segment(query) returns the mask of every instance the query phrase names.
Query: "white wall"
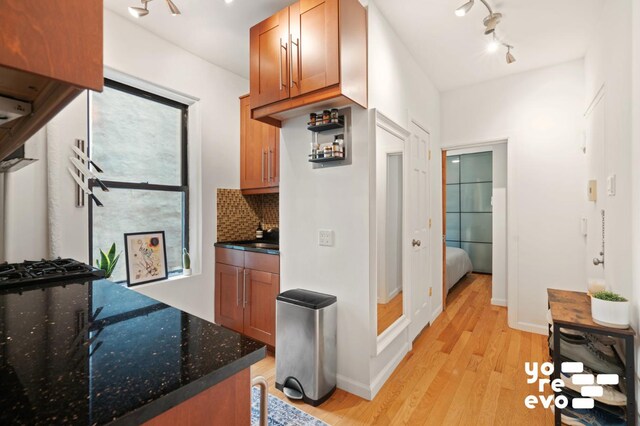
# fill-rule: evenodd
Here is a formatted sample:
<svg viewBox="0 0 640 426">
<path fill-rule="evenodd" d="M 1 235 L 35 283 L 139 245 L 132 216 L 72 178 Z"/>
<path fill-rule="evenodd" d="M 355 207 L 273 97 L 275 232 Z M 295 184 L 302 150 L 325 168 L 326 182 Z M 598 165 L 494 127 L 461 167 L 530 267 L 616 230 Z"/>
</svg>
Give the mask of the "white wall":
<svg viewBox="0 0 640 426">
<path fill-rule="evenodd" d="M 542 69 L 514 75 L 442 93 L 442 147 L 508 139 L 509 167 L 515 173 L 509 176 L 509 185 L 518 195 L 514 197 L 509 191 L 509 204 L 513 203 L 515 211 L 508 211 L 510 227 L 513 220 L 518 232 L 507 241 L 509 265 L 514 264 L 517 281 L 517 292 L 514 296 L 516 307 L 511 324 L 523 329 L 545 333 L 546 288 L 559 288 L 584 290 L 584 241 L 580 233 L 581 207 L 584 201 L 584 157 L 579 149 L 584 101 L 584 65 L 582 59 Z"/>
<path fill-rule="evenodd" d="M 322 169 L 312 169 L 306 158 L 308 154 L 310 136 L 305 127 L 305 116 L 284 122 L 281 134 L 281 181 L 280 185 L 281 247 L 281 290 L 301 287 L 336 295 L 338 300 L 338 387 L 366 398 L 372 398 L 401 359 L 407 347 L 406 333 L 390 344 L 380 356 L 370 356 L 370 349 L 376 338 L 375 308 L 376 298 L 376 284 L 370 281 L 369 245 L 376 243 L 369 240 L 370 189 L 369 173 L 371 169 L 367 111 L 355 106 L 352 110 L 353 134 L 352 165 Z M 369 59 L 369 108 L 377 108 L 407 129 L 410 115 L 430 128 L 433 142 L 439 136 L 439 94 L 418 66 L 374 4 L 370 1 L 368 9 Z M 317 243 L 317 229 L 333 229 L 336 244 L 332 247 L 319 247 Z M 441 273 L 438 260 L 434 259 L 433 281 L 439 283 Z M 434 229 L 439 229 L 439 217 L 434 217 Z M 434 293 L 433 300 L 441 300 L 441 294 Z M 436 247 L 434 256 L 438 259 L 441 251 Z M 433 196 L 436 200 L 440 195 L 434 192 Z M 434 239 L 440 241 L 438 232 Z"/>
<path fill-rule="evenodd" d="M 632 247 L 632 257 L 631 261 L 633 290 L 632 291 L 632 325 L 638 330 L 640 310 L 640 168 L 636 166 L 640 163 L 640 2 L 633 2 L 632 11 L 632 113 L 632 151 L 631 162 L 636 167 L 632 167 Z M 640 360 L 638 354 L 638 345 L 636 345 L 636 361 L 640 366 Z M 640 393 L 640 389 L 636 382 L 636 401 Z"/>
<path fill-rule="evenodd" d="M 631 14 L 632 1 L 607 0 L 603 9 L 600 22 L 596 29 L 585 58 L 586 95 L 585 100 L 585 109 L 592 101 L 602 86 L 604 86 L 604 121 L 605 125 L 604 162 L 605 176 L 616 175 L 616 196 L 605 196 L 604 205 L 606 213 L 605 258 L 604 276 L 605 281 L 613 290 L 631 298 L 632 289 L 631 278 L 631 240 L 628 236 L 632 225 L 631 201 L 632 197 L 631 178 L 632 169 L 631 156 L 632 149 L 631 138 Z M 596 253 L 587 253 L 587 258 L 595 257 Z M 605 181 L 597 184 L 604 185 Z"/>
</svg>

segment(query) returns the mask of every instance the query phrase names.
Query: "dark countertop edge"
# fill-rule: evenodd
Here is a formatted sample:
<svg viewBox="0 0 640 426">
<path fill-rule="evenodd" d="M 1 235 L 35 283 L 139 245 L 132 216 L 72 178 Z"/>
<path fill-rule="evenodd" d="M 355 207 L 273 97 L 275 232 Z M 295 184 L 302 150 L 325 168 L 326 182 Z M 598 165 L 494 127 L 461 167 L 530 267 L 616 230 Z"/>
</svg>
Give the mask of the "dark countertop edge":
<svg viewBox="0 0 640 426">
<path fill-rule="evenodd" d="M 108 423 L 108 425 L 119 426 L 137 426 L 156 417 L 229 378 L 247 368 L 266 357 L 266 346 L 262 346 L 261 348 L 229 364 L 214 372 L 195 381 L 177 389 L 166 395 L 118 418 Z"/>
<path fill-rule="evenodd" d="M 213 244 L 216 247 L 226 248 L 231 249 L 243 251 L 247 251 L 267 254 L 276 255 L 280 255 L 280 250 L 260 248 L 249 247 L 245 246 L 241 246 L 234 242 L 217 242 Z"/>
</svg>

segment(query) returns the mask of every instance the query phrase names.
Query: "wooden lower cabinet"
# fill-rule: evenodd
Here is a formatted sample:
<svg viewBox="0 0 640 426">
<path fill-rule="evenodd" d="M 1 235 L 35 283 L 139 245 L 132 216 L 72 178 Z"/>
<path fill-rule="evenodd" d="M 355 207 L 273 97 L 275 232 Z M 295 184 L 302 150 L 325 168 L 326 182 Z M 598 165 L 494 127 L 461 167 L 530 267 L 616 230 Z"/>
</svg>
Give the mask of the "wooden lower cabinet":
<svg viewBox="0 0 640 426">
<path fill-rule="evenodd" d="M 215 291 L 215 322 L 223 326 L 246 335 L 275 348 L 275 320 L 276 298 L 280 291 L 279 256 L 228 249 L 217 247 L 216 252 Z"/>
<path fill-rule="evenodd" d="M 242 283 L 243 268 L 216 262 L 215 279 L 215 317 L 216 323 L 233 330 L 242 333 L 244 320 L 242 294 L 243 290 Z"/>
<path fill-rule="evenodd" d="M 250 369 L 248 368 L 211 387 L 143 424 L 145 426 L 179 426 L 202 425 L 222 426 L 233 425 L 251 425 L 251 383 Z"/>
<path fill-rule="evenodd" d="M 275 346 L 275 310 L 276 298 L 279 293 L 279 275 L 268 272 L 246 269 L 245 270 L 247 286 L 246 305 L 244 312 L 244 334 L 257 340 L 259 340 L 273 347 Z"/>
</svg>

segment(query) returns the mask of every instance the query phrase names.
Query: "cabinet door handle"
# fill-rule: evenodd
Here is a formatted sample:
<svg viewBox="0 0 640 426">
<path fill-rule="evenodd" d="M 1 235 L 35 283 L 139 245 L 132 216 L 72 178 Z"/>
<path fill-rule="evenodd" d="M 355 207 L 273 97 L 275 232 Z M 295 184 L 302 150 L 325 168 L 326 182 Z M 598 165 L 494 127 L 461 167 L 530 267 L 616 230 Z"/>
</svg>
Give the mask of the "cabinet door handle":
<svg viewBox="0 0 640 426">
<path fill-rule="evenodd" d="M 243 308 L 245 308 L 247 304 L 247 294 L 246 279 L 248 272 L 245 268 L 243 271 Z"/>
<path fill-rule="evenodd" d="M 280 90 L 282 90 L 282 88 L 286 88 L 286 84 L 283 80 L 282 71 L 282 51 L 284 48 L 285 52 L 288 50 L 288 45 L 286 42 L 283 46 L 282 42 L 282 38 L 280 38 L 279 44 L 279 71 L 280 85 Z M 285 54 L 285 59 L 286 57 L 286 52 Z"/>
<path fill-rule="evenodd" d="M 292 47 L 295 43 L 296 49 L 296 80 L 293 79 L 293 58 L 291 58 L 291 83 L 292 81 L 291 88 L 295 84 L 300 89 L 299 83 L 300 79 L 300 65 L 301 61 L 300 56 L 300 39 L 296 37 L 296 42 L 293 41 L 293 38 L 291 38 L 291 43 Z"/>
<path fill-rule="evenodd" d="M 268 162 L 267 160 L 268 168 L 268 181 L 271 182 L 273 178 L 272 173 L 272 154 L 273 152 L 270 148 L 268 151 Z"/>
<path fill-rule="evenodd" d="M 296 42 L 293 41 L 293 37 L 294 36 L 290 35 L 290 43 L 292 47 L 291 57 L 290 64 L 290 71 L 291 75 L 290 82 L 290 87 L 293 87 L 295 85 L 299 87 L 299 84 L 297 80 L 299 80 L 299 68 L 300 55 L 299 42 L 299 38 L 296 39 Z M 293 45 L 297 46 L 296 47 L 296 79 L 293 78 Z"/>
<path fill-rule="evenodd" d="M 262 183 L 264 183 L 264 179 L 265 173 L 264 175 L 265 165 L 265 152 L 264 148 L 262 148 L 261 153 L 261 179 Z"/>
<path fill-rule="evenodd" d="M 238 268 L 237 273 L 237 277 L 236 294 L 236 298 L 237 306 L 241 305 L 240 304 L 240 276 L 239 276 L 242 269 Z"/>
</svg>

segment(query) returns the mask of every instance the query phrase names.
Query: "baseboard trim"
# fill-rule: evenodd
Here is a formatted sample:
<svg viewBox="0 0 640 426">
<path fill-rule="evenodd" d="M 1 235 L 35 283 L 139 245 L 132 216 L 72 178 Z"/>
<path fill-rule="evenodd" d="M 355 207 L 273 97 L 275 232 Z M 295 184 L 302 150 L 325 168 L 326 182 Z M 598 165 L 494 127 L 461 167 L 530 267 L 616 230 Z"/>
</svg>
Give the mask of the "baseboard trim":
<svg viewBox="0 0 640 426">
<path fill-rule="evenodd" d="M 372 399 L 371 390 L 369 387 L 362 383 L 346 377 L 339 374 L 336 374 L 337 387 L 345 391 L 365 399 L 370 400 Z"/>
<path fill-rule="evenodd" d="M 430 323 L 431 324 L 434 322 L 443 311 L 443 306 L 441 303 L 434 311 L 432 314 L 432 317 Z"/>
<path fill-rule="evenodd" d="M 506 307 L 507 305 L 507 301 L 504 299 L 496 299 L 492 298 L 491 300 L 491 304 L 493 305 Z"/>
<path fill-rule="evenodd" d="M 518 322 L 516 327 L 520 330 L 534 333 L 544 335 L 548 335 L 548 325 L 541 325 L 523 322 Z"/>
<path fill-rule="evenodd" d="M 411 349 L 411 346 L 407 341 L 398 352 L 392 359 L 380 372 L 374 379 L 372 382 L 370 392 L 371 397 L 370 400 L 374 398 L 398 366 L 405 356 Z"/>
</svg>

